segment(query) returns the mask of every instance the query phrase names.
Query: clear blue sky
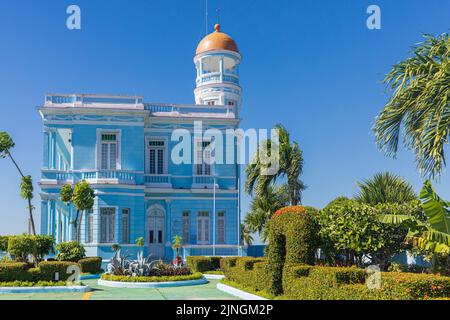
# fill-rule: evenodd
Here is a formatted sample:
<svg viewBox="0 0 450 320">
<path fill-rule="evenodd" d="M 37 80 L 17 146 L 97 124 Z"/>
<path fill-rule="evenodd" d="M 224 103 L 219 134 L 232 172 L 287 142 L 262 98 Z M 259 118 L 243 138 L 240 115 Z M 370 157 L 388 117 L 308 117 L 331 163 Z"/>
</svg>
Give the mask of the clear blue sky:
<svg viewBox="0 0 450 320">
<path fill-rule="evenodd" d="M 244 90 L 244 102 L 242 114 L 244 128 L 269 128 L 278 122 L 283 123 L 304 151 L 305 162 L 303 179 L 309 187 L 304 194 L 304 204 L 320 207 L 339 195 L 353 196 L 356 191 L 355 181 L 370 177 L 377 171 L 388 170 L 406 177 L 419 191 L 421 182 L 410 152 L 401 152 L 397 160 L 387 158 L 377 150 L 371 128 L 374 118 L 386 101 L 388 92 L 380 82 L 394 63 L 408 56 L 409 46 L 421 40 L 421 33 L 439 34 L 450 30 L 450 2 L 446 0 L 421 1 L 403 0 L 390 1 L 370 0 L 337 1 L 221 0 L 221 28 L 236 40 L 244 57 L 241 67 L 241 83 Z M 42 1 L 2 0 L 0 6 L 0 130 L 8 131 L 16 141 L 14 155 L 24 170 L 38 180 L 42 156 L 42 125 L 35 107 L 42 104 L 45 92 L 80 93 L 139 94 L 154 102 L 192 103 L 195 73 L 192 60 L 196 46 L 205 33 L 204 0 L 159 0 L 125 1 L 75 0 Z M 0 235 L 26 231 L 26 203 L 18 195 L 19 177 L 9 160 L 0 159 Z M 78 4 L 82 11 L 82 31 L 70 31 L 65 27 L 66 9 L 69 4 Z M 366 28 L 366 8 L 371 4 L 378 4 L 382 10 L 382 30 L 372 32 Z M 450 174 L 445 172 L 437 188 L 441 195 L 450 200 Z M 210 31 L 214 22 L 219 0 L 210 0 Z M 37 185 L 34 205 L 39 206 Z M 249 202 L 245 196 L 244 210 Z"/>
</svg>

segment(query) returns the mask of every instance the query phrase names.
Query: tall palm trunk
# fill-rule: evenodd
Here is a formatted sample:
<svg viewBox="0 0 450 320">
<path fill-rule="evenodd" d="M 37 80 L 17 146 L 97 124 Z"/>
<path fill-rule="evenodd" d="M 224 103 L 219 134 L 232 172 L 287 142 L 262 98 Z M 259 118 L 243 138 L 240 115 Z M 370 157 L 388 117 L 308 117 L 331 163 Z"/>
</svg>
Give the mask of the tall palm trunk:
<svg viewBox="0 0 450 320">
<path fill-rule="evenodd" d="M 28 203 L 29 215 L 29 222 L 31 225 L 31 229 L 32 235 L 36 235 L 35 225 L 32 211 L 33 209 L 30 198 L 27 198 Z M 25 177 L 23 173 L 13 157 L 12 156 L 10 152 L 7 152 L 8 155 L 17 169 L 22 178 L 26 178 Z"/>
</svg>

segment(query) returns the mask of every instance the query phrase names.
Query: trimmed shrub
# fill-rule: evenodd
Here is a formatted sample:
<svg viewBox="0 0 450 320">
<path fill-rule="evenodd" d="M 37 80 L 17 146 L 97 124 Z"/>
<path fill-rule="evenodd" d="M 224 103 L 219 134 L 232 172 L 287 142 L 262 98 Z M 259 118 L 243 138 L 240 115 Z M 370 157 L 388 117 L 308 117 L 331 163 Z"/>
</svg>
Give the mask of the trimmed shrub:
<svg viewBox="0 0 450 320">
<path fill-rule="evenodd" d="M 69 242 L 63 242 L 59 243 L 56 247 L 57 252 L 56 259 L 60 261 L 71 261 L 76 262 L 84 258 L 86 253 L 85 249 L 82 245 L 77 242 L 73 241 Z"/>
<path fill-rule="evenodd" d="M 194 256 L 189 256 L 186 258 L 187 266 L 194 272 L 198 272 L 213 271 L 217 270 L 221 268 L 221 262 L 222 258 L 220 257 L 214 257 Z"/>
<path fill-rule="evenodd" d="M 236 261 L 239 259 L 236 257 L 225 257 L 220 260 L 220 269 L 225 272 L 225 270 L 230 268 L 236 266 Z"/>
<path fill-rule="evenodd" d="M 80 266 L 76 263 L 67 261 L 44 261 L 39 264 L 39 268 L 40 272 L 39 276 L 40 280 L 45 281 L 56 281 L 56 273 L 58 273 L 58 280 L 63 281 L 67 280 L 73 273 L 68 273 L 68 268 L 73 265 Z"/>
<path fill-rule="evenodd" d="M 254 291 L 262 291 L 268 289 L 268 284 L 270 279 L 270 275 L 268 267 L 268 263 L 263 259 L 259 258 L 259 259 L 247 257 L 240 258 L 236 258 L 228 260 L 224 269 L 223 268 L 226 278 L 237 283 Z M 230 267 L 230 262 L 235 265 Z"/>
<path fill-rule="evenodd" d="M 270 293 L 276 295 L 283 293 L 283 269 L 286 264 L 313 264 L 315 259 L 315 253 L 318 246 L 319 240 L 317 235 L 319 230 L 316 218 L 318 211 L 310 207 L 294 206 L 280 209 L 273 216 L 269 223 L 269 241 L 270 245 L 268 250 L 269 266 L 271 276 L 270 283 Z"/>
<path fill-rule="evenodd" d="M 254 264 L 259 262 L 263 262 L 267 260 L 263 258 L 241 257 L 243 258 L 241 258 L 237 259 L 236 263 L 236 267 L 241 270 L 253 270 Z"/>
<path fill-rule="evenodd" d="M 123 276 L 104 274 L 101 277 L 101 279 L 109 281 L 130 282 L 161 282 L 182 281 L 195 280 L 203 278 L 203 275 L 199 272 L 192 274 L 188 275 L 172 276 L 135 276 L 137 277 L 129 276 Z"/>
<path fill-rule="evenodd" d="M 46 255 L 47 255 L 51 252 L 53 252 L 54 242 L 53 236 L 49 235 L 37 235 L 33 237 L 36 243 L 35 247 L 35 251 L 32 253 L 34 258 L 38 262 L 42 261 Z"/>
<path fill-rule="evenodd" d="M 0 266 L 0 282 L 22 281 L 26 281 L 30 280 L 27 272 L 28 268 L 28 264 L 27 263 L 19 262 L 11 262 L 7 263 L 1 263 Z"/>
<path fill-rule="evenodd" d="M 102 257 L 89 257 L 87 258 L 81 259 L 77 262 L 80 266 L 82 274 L 83 273 L 89 273 L 96 274 L 101 272 Z"/>
<path fill-rule="evenodd" d="M 220 257 L 210 257 L 210 270 L 207 271 L 211 271 L 220 269 L 220 262 L 222 258 Z"/>
</svg>

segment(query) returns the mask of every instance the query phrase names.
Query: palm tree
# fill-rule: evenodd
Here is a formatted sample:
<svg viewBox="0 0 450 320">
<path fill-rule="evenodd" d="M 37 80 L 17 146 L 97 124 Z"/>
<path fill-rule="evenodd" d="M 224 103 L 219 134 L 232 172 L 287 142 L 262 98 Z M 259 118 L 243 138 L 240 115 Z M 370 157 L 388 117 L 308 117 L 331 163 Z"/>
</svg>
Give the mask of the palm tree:
<svg viewBox="0 0 450 320">
<path fill-rule="evenodd" d="M 250 245 L 252 244 L 254 239 L 253 238 L 251 234 L 251 232 L 245 224 L 241 223 L 240 231 L 241 235 L 241 241 L 243 241 L 246 245 Z"/>
<path fill-rule="evenodd" d="M 31 201 L 33 197 L 33 189 L 32 180 L 31 176 L 25 176 L 15 160 L 12 155 L 11 151 L 15 144 L 9 134 L 0 130 L 0 158 L 4 158 L 9 157 L 13 163 L 19 173 L 21 177 L 21 185 L 20 183 L 21 195 L 22 197 L 27 200 L 28 204 L 29 216 L 29 222 L 31 226 L 31 234 L 34 235 L 36 234 L 35 225 L 33 215 L 33 207 Z"/>
<path fill-rule="evenodd" d="M 401 177 L 389 172 L 385 172 L 381 173 L 376 173 L 372 178 L 361 182 L 357 182 L 359 189 L 359 193 L 354 197 L 357 201 L 371 205 L 376 205 L 382 203 L 405 203 L 417 199 L 417 196 L 411 184 Z"/>
<path fill-rule="evenodd" d="M 274 126 L 278 131 L 279 140 L 278 143 L 278 155 L 270 155 L 271 145 L 274 141 L 268 140 L 264 142 L 259 146 L 257 154 L 245 170 L 247 174 L 247 179 L 245 185 L 245 190 L 248 194 L 252 194 L 255 188 L 257 196 L 262 196 L 267 193 L 270 185 L 275 184 L 278 178 L 285 178 L 287 181 L 287 190 L 291 204 L 296 205 L 301 202 L 301 193 L 306 187 L 299 177 L 302 172 L 303 166 L 303 155 L 296 141 L 291 143 L 288 131 L 280 124 Z M 266 163 L 260 159 L 260 154 L 266 154 L 279 163 L 278 169 L 272 173 L 268 169 L 272 163 Z"/>
<path fill-rule="evenodd" d="M 440 175 L 445 164 L 444 145 L 448 143 L 450 132 L 450 74 L 449 69 L 450 49 L 450 39 L 448 33 L 437 37 L 425 35 L 425 41 L 413 48 L 413 56 L 396 64 L 383 81 L 393 90 L 393 94 L 377 118 L 374 127 L 378 146 L 389 156 L 396 156 L 401 133 L 404 132 L 404 145 L 415 153 L 417 165 L 421 173 L 434 178 Z"/>
<path fill-rule="evenodd" d="M 281 208 L 289 204 L 289 197 L 286 191 L 287 187 L 288 186 L 284 185 L 276 188 L 269 186 L 266 194 L 262 196 L 256 195 L 250 203 L 250 210 L 247 214 L 244 220 L 245 225 L 251 233 L 258 233 L 262 241 L 265 242 L 268 236 L 267 224 L 274 212 Z"/>
</svg>

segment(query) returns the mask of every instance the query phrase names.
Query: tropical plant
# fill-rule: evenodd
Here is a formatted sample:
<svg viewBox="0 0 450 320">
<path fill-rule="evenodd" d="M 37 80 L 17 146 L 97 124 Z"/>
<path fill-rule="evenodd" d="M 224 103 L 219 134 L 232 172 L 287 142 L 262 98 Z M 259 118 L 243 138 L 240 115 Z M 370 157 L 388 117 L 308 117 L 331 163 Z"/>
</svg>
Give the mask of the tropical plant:
<svg viewBox="0 0 450 320">
<path fill-rule="evenodd" d="M 71 261 L 76 262 L 80 260 L 81 259 L 85 258 L 86 254 L 86 252 L 84 246 L 79 243 L 75 241 L 72 241 L 68 242 L 62 242 L 56 245 L 56 249 L 57 253 L 56 255 L 56 259 L 60 261 Z"/>
<path fill-rule="evenodd" d="M 29 224 L 31 227 L 31 234 L 34 235 L 36 234 L 35 225 L 33 215 L 33 207 L 31 202 L 33 197 L 33 189 L 31 176 L 25 176 L 15 160 L 12 155 L 11 152 L 15 145 L 14 141 L 12 139 L 8 133 L 0 131 L 0 158 L 4 158 L 9 157 L 13 163 L 20 175 L 22 180 L 20 185 L 21 193 L 22 198 L 26 199 L 28 203 L 29 217 Z"/>
<path fill-rule="evenodd" d="M 383 223 L 397 225 L 406 225 L 409 229 L 407 236 L 413 243 L 416 247 L 425 252 L 429 252 L 435 254 L 447 255 L 447 259 L 450 252 L 450 202 L 444 200 L 439 197 L 432 186 L 431 181 L 426 180 L 420 194 L 420 198 L 422 202 L 423 211 L 426 217 L 426 221 L 421 220 L 413 216 L 385 214 L 380 219 Z"/>
<path fill-rule="evenodd" d="M 421 211 L 420 205 L 417 201 L 409 203 L 399 204 L 392 204 L 386 203 L 373 206 L 358 202 L 354 200 L 349 199 L 346 201 L 342 200 L 338 201 L 322 210 L 320 216 L 320 233 L 325 254 L 333 256 L 327 256 L 326 260 L 336 263 L 340 256 L 349 264 L 355 264 L 359 266 L 364 266 L 364 258 L 368 258 L 373 263 L 379 264 L 381 269 L 386 270 L 389 261 L 394 255 L 402 250 L 405 237 L 408 229 L 403 226 L 387 226 L 380 222 L 380 217 L 383 213 L 390 212 L 407 216 L 419 215 Z"/>
<path fill-rule="evenodd" d="M 172 247 L 175 251 L 176 249 L 176 257 L 178 260 L 179 256 L 179 250 L 182 248 L 183 244 L 183 238 L 181 236 L 177 235 L 175 235 L 172 243 Z"/>
<path fill-rule="evenodd" d="M 138 238 L 137 238 L 135 242 L 137 246 L 142 247 L 144 246 L 144 237 L 140 237 Z"/>
<path fill-rule="evenodd" d="M 377 173 L 370 179 L 359 182 L 357 182 L 359 189 L 358 194 L 354 197 L 358 201 L 370 205 L 376 205 L 382 203 L 407 203 L 417 199 L 417 196 L 411 184 L 399 176 L 396 175 L 389 172 L 383 172 L 381 173 Z"/>
<path fill-rule="evenodd" d="M 244 222 L 249 231 L 253 233 L 258 233 L 262 241 L 265 242 L 268 236 L 268 231 L 267 224 L 273 214 L 279 209 L 288 205 L 289 201 L 289 197 L 286 191 L 287 187 L 285 185 L 281 187 L 275 187 L 269 186 L 266 194 L 261 196 L 259 195 L 255 195 L 250 204 L 250 210 L 245 217 Z"/>
<path fill-rule="evenodd" d="M 414 47 L 411 57 L 396 64 L 384 80 L 393 92 L 389 100 L 376 119 L 374 130 L 379 148 L 384 151 L 387 155 L 396 157 L 401 133 L 404 133 L 404 145 L 415 153 L 417 166 L 423 175 L 434 177 L 439 176 L 445 164 L 444 146 L 448 143 L 450 131 L 450 85 L 449 59 L 450 55 L 450 39 L 448 33 L 435 37 L 428 35 L 424 35 L 425 41 Z"/>
<path fill-rule="evenodd" d="M 301 193 L 306 187 L 299 177 L 301 175 L 303 167 L 303 154 L 298 145 L 295 141 L 291 143 L 288 131 L 280 124 L 274 126 L 278 132 L 279 142 L 269 140 L 263 141 L 258 148 L 257 153 L 245 170 L 247 175 L 247 179 L 245 185 L 245 190 L 248 194 L 252 194 L 255 189 L 258 196 L 262 196 L 268 192 L 269 186 L 275 184 L 278 178 L 285 178 L 287 183 L 287 190 L 290 201 L 292 205 L 296 205 L 301 202 Z M 272 149 L 278 150 L 278 154 L 272 155 Z M 261 155 L 265 155 L 266 159 L 261 159 Z M 277 167 L 274 162 L 279 162 Z M 274 146 L 271 144 L 277 144 Z M 268 159 L 271 161 L 266 161 Z"/>
<path fill-rule="evenodd" d="M 241 237 L 241 241 L 245 243 L 243 244 L 250 245 L 252 244 L 254 239 L 253 238 L 252 233 L 245 224 L 241 223 L 240 229 Z"/>
<path fill-rule="evenodd" d="M 92 210 L 94 203 L 95 194 L 93 189 L 92 189 L 87 181 L 83 180 L 83 181 L 77 183 L 73 189 L 71 185 L 65 185 L 60 189 L 61 200 L 69 205 L 71 201 L 76 209 L 76 214 L 75 219 L 71 222 L 74 226 L 75 240 L 76 242 L 80 242 L 80 228 L 83 218 L 83 212 L 88 210 Z"/>
</svg>

